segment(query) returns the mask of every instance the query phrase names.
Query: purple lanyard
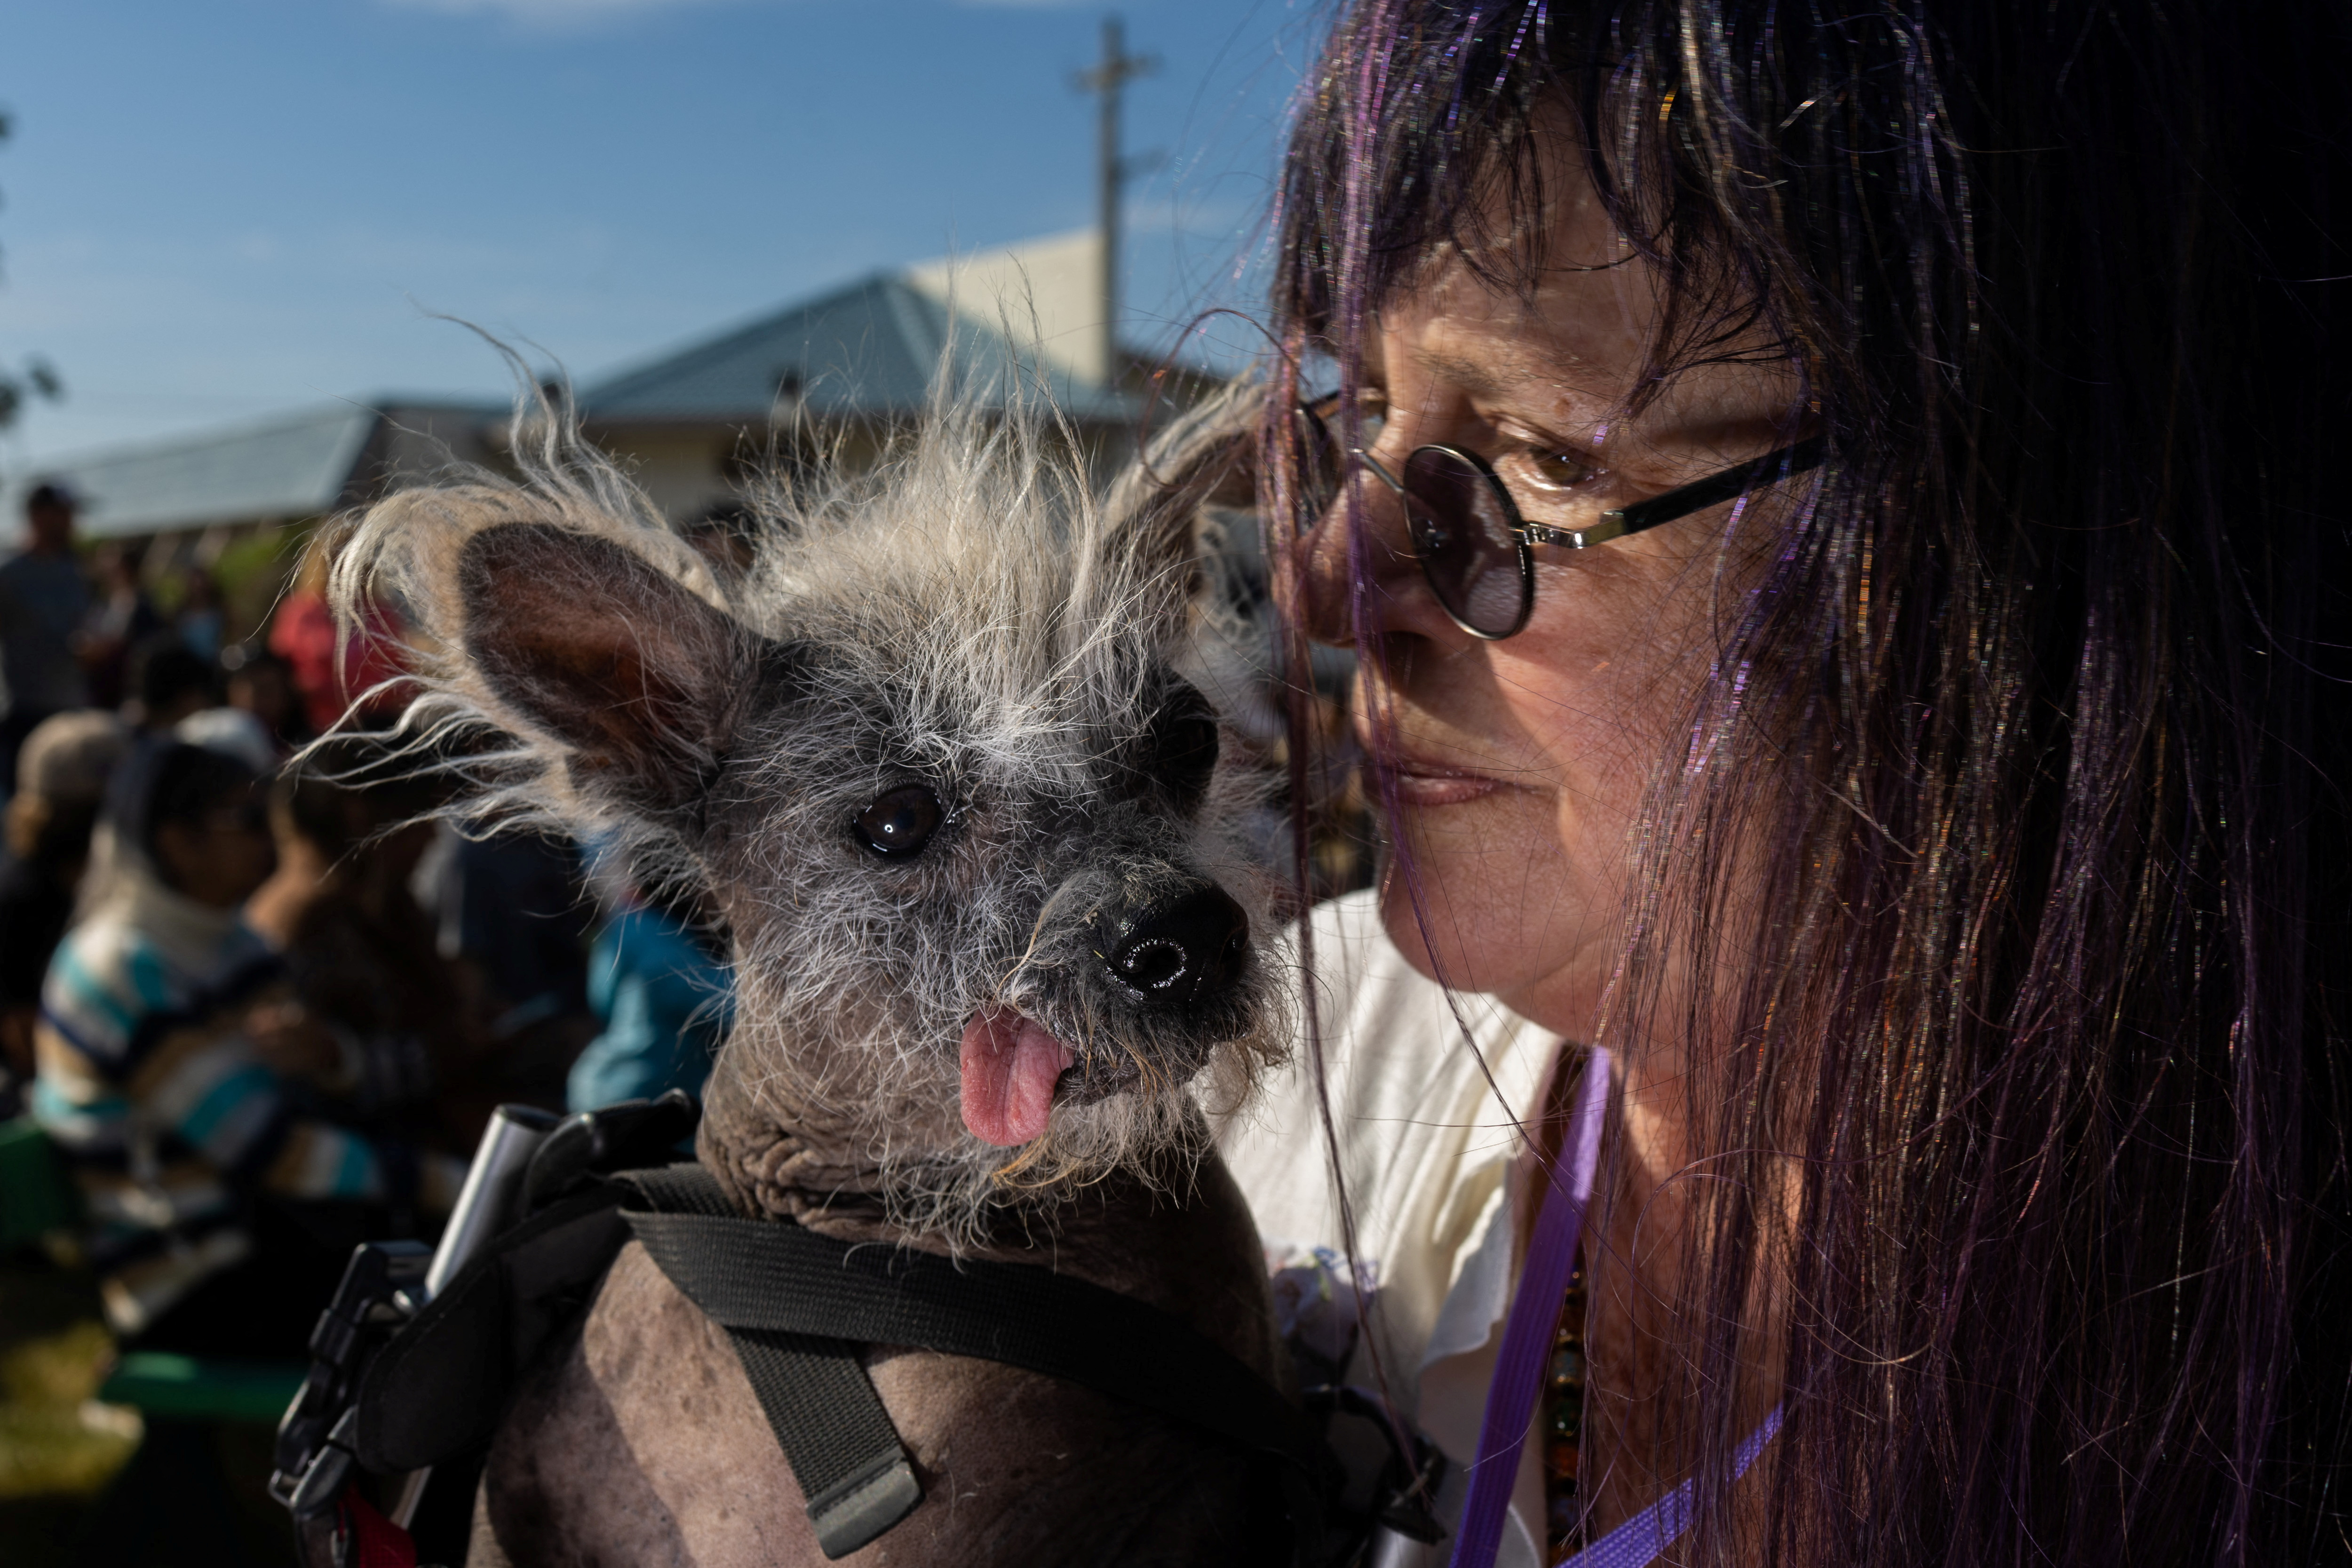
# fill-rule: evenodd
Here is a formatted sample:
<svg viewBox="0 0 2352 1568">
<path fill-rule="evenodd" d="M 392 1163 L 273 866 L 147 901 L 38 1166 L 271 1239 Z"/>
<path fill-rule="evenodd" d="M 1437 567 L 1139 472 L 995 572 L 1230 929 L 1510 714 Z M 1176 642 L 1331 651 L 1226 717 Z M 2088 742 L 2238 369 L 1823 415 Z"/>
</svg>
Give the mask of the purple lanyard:
<svg viewBox="0 0 2352 1568">
<path fill-rule="evenodd" d="M 1648 1568 L 1686 1527 L 1695 1482 L 1685 1479 L 1674 1491 L 1580 1552 L 1562 1560 L 1555 1568 Z M 1732 1479 L 1741 1477 L 1780 1428 L 1781 1408 L 1776 1405 L 1756 1429 L 1744 1439 L 1736 1454 Z"/>
<path fill-rule="evenodd" d="M 1450 1568 L 1491 1568 L 1497 1553 L 1505 1517 L 1593 1189 L 1612 1062 L 1607 1049 L 1591 1049 L 1559 1160 L 1554 1167 L 1509 1311 L 1482 1421 L 1478 1448 Z M 1646 1568 L 1686 1526 L 1694 1483 L 1686 1480 L 1667 1496 L 1563 1563 L 1558 1568 Z M 1738 1448 L 1733 1479 L 1742 1476 L 1780 1427 L 1781 1411 L 1776 1406 Z"/>
</svg>

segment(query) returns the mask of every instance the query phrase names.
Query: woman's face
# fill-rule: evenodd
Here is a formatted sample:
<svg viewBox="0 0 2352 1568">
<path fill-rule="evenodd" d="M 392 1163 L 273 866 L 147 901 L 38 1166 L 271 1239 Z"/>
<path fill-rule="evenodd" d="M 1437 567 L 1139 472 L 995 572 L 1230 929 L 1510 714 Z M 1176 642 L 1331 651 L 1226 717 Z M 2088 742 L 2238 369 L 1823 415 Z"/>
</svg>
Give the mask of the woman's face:
<svg viewBox="0 0 2352 1568">
<path fill-rule="evenodd" d="M 1381 892 L 1386 929 L 1416 965 L 1465 989 L 1494 994 L 1524 1016 L 1570 1037 L 1587 1037 L 1621 942 L 1620 906 L 1639 806 L 1705 679 L 1721 617 L 1751 579 L 1763 526 L 1727 542 L 1730 504 L 1584 551 L 1537 545 L 1534 612 L 1519 635 L 1488 643 L 1459 630 L 1432 595 L 1410 551 L 1402 510 L 1388 487 L 1368 479 L 1361 490 L 1378 658 L 1361 667 L 1356 709 L 1366 750 L 1392 787 L 1422 901 L 1391 860 Z M 1626 417 L 1658 312 L 1654 275 L 1621 245 L 1574 162 L 1550 159 L 1546 180 L 1560 203 L 1535 295 L 1490 289 L 1454 257 L 1379 311 L 1364 376 L 1384 418 L 1370 450 L 1394 473 L 1415 447 L 1438 443 L 1478 452 L 1493 464 L 1528 521 L 1590 527 L 1600 513 L 1770 450 L 1790 439 L 1794 380 L 1780 363 L 1705 367 L 1680 375 L 1636 417 Z M 1346 519 L 1335 506 L 1299 548 L 1301 608 L 1317 637 L 1348 641 Z M 1778 516 L 1780 508 L 1759 495 L 1744 515 Z"/>
</svg>

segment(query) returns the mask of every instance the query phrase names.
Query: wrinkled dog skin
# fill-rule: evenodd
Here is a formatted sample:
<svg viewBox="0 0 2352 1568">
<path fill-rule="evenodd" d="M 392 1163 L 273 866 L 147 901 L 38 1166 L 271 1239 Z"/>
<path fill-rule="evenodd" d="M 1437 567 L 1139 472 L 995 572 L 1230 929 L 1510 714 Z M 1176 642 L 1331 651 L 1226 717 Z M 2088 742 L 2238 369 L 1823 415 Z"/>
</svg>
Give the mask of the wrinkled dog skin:
<svg viewBox="0 0 2352 1568">
<path fill-rule="evenodd" d="M 848 1238 L 1046 1265 L 1167 1309 L 1273 1380 L 1280 1372 L 1257 1241 L 1241 1198 L 1207 1146 L 1201 1104 L 1233 1105 L 1290 1036 L 1270 959 L 1266 892 L 1234 837 L 1255 783 L 1219 759 L 1217 719 L 1182 667 L 1199 639 L 1191 518 L 1213 488 L 1231 488 L 1245 408 L 1206 415 L 1097 508 L 1035 419 L 992 423 L 948 411 L 882 476 L 814 495 L 771 494 L 751 563 L 709 566 L 625 480 L 555 425 L 521 486 L 488 481 L 403 492 L 366 514 L 336 569 L 342 605 L 371 591 L 393 597 L 433 651 L 408 725 L 464 754 L 475 808 L 610 836 L 645 875 L 707 891 L 733 940 L 738 1020 L 709 1082 L 698 1156 L 744 1212 Z M 474 1563 L 773 1564 L 821 1562 L 796 1485 L 728 1342 L 631 1245 L 580 1327 L 531 1370 L 493 1450 L 475 1521 Z M 1280 1556 L 1286 1532 L 1234 1458 L 1189 1429 L 1051 1379 L 996 1364 L 877 1346 L 873 1375 L 917 1465 L 926 1500 L 909 1519 L 845 1562 L 898 1563 L 1229 1562 Z"/>
</svg>

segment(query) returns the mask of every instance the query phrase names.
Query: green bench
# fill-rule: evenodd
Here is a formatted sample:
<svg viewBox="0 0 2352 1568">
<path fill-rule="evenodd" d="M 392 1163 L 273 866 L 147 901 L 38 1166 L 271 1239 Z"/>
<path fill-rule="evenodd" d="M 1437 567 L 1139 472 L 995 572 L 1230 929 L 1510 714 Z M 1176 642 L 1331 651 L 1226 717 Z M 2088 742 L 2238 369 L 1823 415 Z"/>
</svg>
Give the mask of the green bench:
<svg viewBox="0 0 2352 1568">
<path fill-rule="evenodd" d="M 303 1384 L 308 1367 L 300 1363 L 238 1361 L 154 1352 L 131 1352 L 121 1356 L 95 1395 L 100 1403 L 134 1407 L 146 1416 L 207 1421 L 274 1424 L 280 1419 Z"/>
<path fill-rule="evenodd" d="M 79 1220 L 79 1194 L 46 1133 L 29 1115 L 0 1123 L 0 1252 L 9 1252 L 53 1236 L 73 1232 Z"/>
</svg>

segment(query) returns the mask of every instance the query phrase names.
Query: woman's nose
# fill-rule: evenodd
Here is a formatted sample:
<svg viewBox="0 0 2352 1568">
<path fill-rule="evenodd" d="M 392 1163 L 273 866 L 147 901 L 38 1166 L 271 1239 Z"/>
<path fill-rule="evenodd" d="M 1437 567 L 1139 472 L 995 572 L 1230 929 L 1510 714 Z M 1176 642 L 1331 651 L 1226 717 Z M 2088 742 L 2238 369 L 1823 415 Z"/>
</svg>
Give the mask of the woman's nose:
<svg viewBox="0 0 2352 1568">
<path fill-rule="evenodd" d="M 1383 622 L 1382 604 L 1392 593 L 1398 573 L 1417 571 L 1414 561 L 1400 554 L 1388 542 L 1381 513 L 1389 498 L 1384 487 L 1359 469 L 1349 479 L 1360 491 L 1352 500 L 1345 494 L 1336 499 L 1294 542 L 1291 551 L 1292 610 L 1299 626 L 1316 641 L 1335 646 L 1351 646 L 1356 638 L 1358 605 Z M 1354 569 L 1360 532 L 1364 578 L 1359 584 Z"/>
<path fill-rule="evenodd" d="M 1328 645 L 1350 645 L 1353 641 L 1349 542 L 1343 503 L 1337 500 L 1315 520 L 1314 526 L 1295 540 L 1292 548 L 1292 577 L 1296 596 L 1293 608 L 1297 622 L 1311 639 Z"/>
</svg>

